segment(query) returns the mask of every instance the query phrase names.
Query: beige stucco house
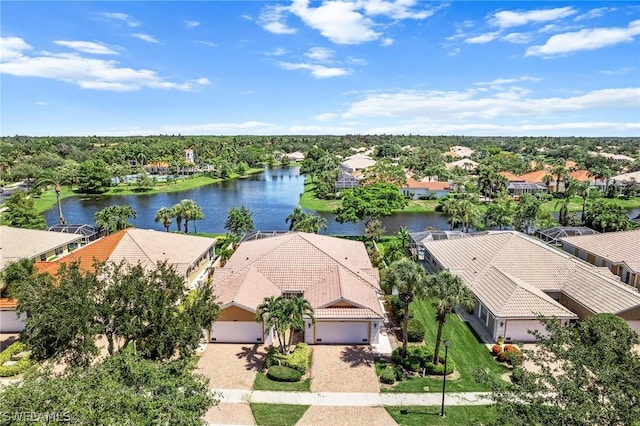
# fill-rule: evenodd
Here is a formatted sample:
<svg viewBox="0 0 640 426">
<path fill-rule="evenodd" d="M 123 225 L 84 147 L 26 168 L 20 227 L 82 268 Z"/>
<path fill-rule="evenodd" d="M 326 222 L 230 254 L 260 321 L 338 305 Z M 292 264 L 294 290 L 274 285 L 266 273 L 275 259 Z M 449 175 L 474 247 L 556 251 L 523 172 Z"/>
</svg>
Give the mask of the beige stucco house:
<svg viewBox="0 0 640 426">
<path fill-rule="evenodd" d="M 612 313 L 624 318 L 634 330 L 640 331 L 640 294 L 631 287 L 621 283 L 608 270 L 594 267 L 562 251 L 521 233 L 510 232 L 494 232 L 462 239 L 431 241 L 425 241 L 424 266 L 431 271 L 448 270 L 462 279 L 472 292 L 476 300 L 474 312 L 494 340 L 503 337 L 508 341 L 530 342 L 536 340 L 529 330 L 545 331 L 538 317 L 556 318 L 563 324 L 588 317 L 597 313 Z"/>
<path fill-rule="evenodd" d="M 213 276 L 214 289 L 221 307 L 221 315 L 213 326 L 211 336 L 213 342 L 270 343 L 272 336 L 270 330 L 264 330 L 262 323 L 256 322 L 256 309 L 268 296 L 303 296 L 314 309 L 316 322 L 306 321 L 303 340 L 307 343 L 341 343 L 364 344 L 377 343 L 383 312 L 378 295 L 380 291 L 378 270 L 372 266 L 363 243 L 332 237 L 306 233 L 294 232 L 243 242 L 222 269 L 217 269 Z"/>
</svg>

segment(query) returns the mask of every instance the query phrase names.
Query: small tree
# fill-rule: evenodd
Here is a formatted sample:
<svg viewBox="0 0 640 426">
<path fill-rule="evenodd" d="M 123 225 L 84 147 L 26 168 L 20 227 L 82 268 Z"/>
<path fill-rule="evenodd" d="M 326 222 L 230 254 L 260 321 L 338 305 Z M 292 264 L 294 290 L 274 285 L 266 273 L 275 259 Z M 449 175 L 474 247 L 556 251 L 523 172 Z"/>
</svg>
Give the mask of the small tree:
<svg viewBox="0 0 640 426">
<path fill-rule="evenodd" d="M 3 213 L 3 217 L 9 226 L 21 228 L 34 229 L 45 229 L 47 225 L 43 216 L 36 210 L 34 199 L 27 197 L 27 194 L 23 191 L 16 191 L 9 196 L 5 201 L 5 206 L 8 210 Z"/>
<path fill-rule="evenodd" d="M 167 208 L 162 206 L 156 213 L 154 220 L 157 223 L 161 223 L 165 228 L 168 233 L 169 229 L 173 221 L 174 215 L 172 209 Z"/>
<path fill-rule="evenodd" d="M 241 208 L 233 207 L 231 208 L 228 213 L 227 219 L 225 223 L 225 228 L 231 233 L 235 235 L 242 235 L 243 233 L 250 232 L 254 230 L 254 226 L 251 212 L 244 206 L 239 207 Z"/>
<path fill-rule="evenodd" d="M 307 318 L 314 322 L 315 320 L 313 309 L 306 299 L 299 297 L 284 298 L 280 296 L 276 297 L 272 297 L 265 298 L 263 303 L 259 305 L 256 311 L 256 321 L 260 322 L 264 322 L 265 329 L 273 329 L 278 340 L 280 353 L 288 354 L 292 343 L 293 331 L 304 331 L 304 320 Z M 285 337 L 289 334 L 288 341 Z"/>
</svg>

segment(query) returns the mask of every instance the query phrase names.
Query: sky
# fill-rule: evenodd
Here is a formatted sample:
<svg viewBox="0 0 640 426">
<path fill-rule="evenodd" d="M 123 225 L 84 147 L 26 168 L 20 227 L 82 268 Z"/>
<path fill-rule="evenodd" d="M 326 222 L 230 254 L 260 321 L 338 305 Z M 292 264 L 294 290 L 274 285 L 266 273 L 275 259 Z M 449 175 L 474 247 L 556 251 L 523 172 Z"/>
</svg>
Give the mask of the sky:
<svg viewBox="0 0 640 426">
<path fill-rule="evenodd" d="M 184 2 L 152 1 L 103 2 L 87 1 L 1 1 L 0 6 L 0 136 L 126 136 L 160 134 L 205 135 L 247 135 L 384 134 L 500 136 L 640 136 L 640 3 L 636 1 L 510 2 L 491 1 L 343 0 L 319 1 L 297 0 L 289 1 L 206 1 Z"/>
</svg>

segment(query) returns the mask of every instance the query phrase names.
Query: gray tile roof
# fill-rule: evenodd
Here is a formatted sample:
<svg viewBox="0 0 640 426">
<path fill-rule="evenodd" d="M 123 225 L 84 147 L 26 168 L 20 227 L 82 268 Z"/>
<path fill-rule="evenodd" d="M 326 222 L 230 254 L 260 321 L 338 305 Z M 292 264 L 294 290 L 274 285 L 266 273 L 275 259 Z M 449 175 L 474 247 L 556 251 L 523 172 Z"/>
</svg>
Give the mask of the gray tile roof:
<svg viewBox="0 0 640 426">
<path fill-rule="evenodd" d="M 6 226 L 0 226 L 0 270 L 3 270 L 8 264 L 19 260 L 23 258 L 34 258 L 42 254 L 73 242 L 80 242 L 83 236 L 79 235 L 28 229 L 18 228 Z"/>
<path fill-rule="evenodd" d="M 482 303 L 493 306 L 492 312 L 521 317 L 528 311 L 532 317 L 536 317 L 538 312 L 556 315 L 567 310 L 543 292 L 563 292 L 594 313 L 608 312 L 618 313 L 640 305 L 640 295 L 632 287 L 622 284 L 611 274 L 603 275 L 602 271 L 561 251 L 518 232 L 503 232 L 476 236 L 466 239 L 425 242 L 425 246 L 445 268 L 460 276 Z"/>
</svg>

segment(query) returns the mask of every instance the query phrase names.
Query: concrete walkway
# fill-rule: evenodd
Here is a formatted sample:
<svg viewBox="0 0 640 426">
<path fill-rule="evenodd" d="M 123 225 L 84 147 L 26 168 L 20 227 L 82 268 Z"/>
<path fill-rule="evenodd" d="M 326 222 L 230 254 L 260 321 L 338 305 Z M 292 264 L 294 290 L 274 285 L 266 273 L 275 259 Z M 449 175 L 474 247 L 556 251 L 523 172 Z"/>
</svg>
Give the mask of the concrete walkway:
<svg viewBox="0 0 640 426">
<path fill-rule="evenodd" d="M 343 393 L 321 392 L 293 392 L 259 391 L 232 389 L 212 389 L 213 392 L 217 392 L 216 398 L 219 398 L 221 403 L 262 403 L 331 406 L 347 406 L 351 407 L 368 406 L 440 406 L 442 402 L 442 393 Z M 489 398 L 489 393 L 481 392 L 466 392 L 464 393 L 446 393 L 445 400 L 445 405 L 449 406 L 460 405 L 488 405 L 494 403 Z"/>
</svg>

